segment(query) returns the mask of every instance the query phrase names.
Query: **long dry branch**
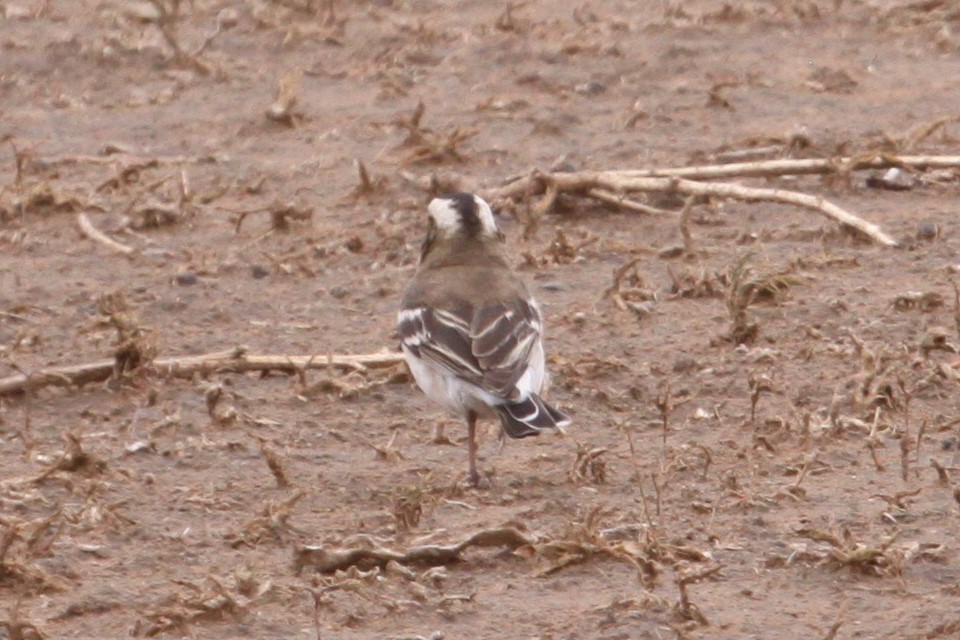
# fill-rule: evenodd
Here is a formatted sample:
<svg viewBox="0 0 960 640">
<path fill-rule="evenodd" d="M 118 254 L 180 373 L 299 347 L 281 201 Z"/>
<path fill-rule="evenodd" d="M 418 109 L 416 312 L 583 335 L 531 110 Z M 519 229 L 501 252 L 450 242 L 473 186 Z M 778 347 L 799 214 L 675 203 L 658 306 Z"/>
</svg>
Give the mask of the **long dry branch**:
<svg viewBox="0 0 960 640">
<path fill-rule="evenodd" d="M 392 561 L 402 564 L 437 565 L 451 564 L 461 560 L 463 551 L 470 547 L 506 547 L 512 549 L 527 545 L 532 545 L 536 542 L 535 538 L 512 527 L 503 527 L 481 530 L 458 543 L 449 545 L 425 545 L 412 547 L 405 551 L 397 551 L 382 547 L 369 548 L 365 547 L 356 547 L 341 549 L 330 549 L 323 546 L 302 546 L 295 550 L 294 559 L 294 567 L 297 574 L 306 568 L 311 568 L 323 573 L 329 573 L 355 566 L 361 569 L 384 566 Z"/>
<path fill-rule="evenodd" d="M 671 177 L 698 180 L 723 179 L 737 177 L 772 177 L 792 175 L 822 175 L 863 170 L 901 167 L 920 170 L 960 168 L 960 156 L 950 155 L 910 155 L 877 154 L 847 157 L 804 159 L 781 159 L 696 166 L 629 170 L 610 170 L 603 173 L 618 177 Z M 502 186 L 486 190 L 483 195 L 490 199 L 519 198 L 535 190 L 536 172 L 522 176 L 515 177 Z"/>
<path fill-rule="evenodd" d="M 691 195 L 723 197 L 751 202 L 758 201 L 767 201 L 793 205 L 816 211 L 828 217 L 860 231 L 877 242 L 886 246 L 895 246 L 897 242 L 881 230 L 879 226 L 866 221 L 819 196 L 781 189 L 750 187 L 733 183 L 702 182 L 680 178 L 622 177 L 609 177 L 604 174 L 593 176 L 581 174 L 581 179 L 596 180 L 596 186 L 618 192 L 629 191 L 669 191 Z M 550 179 L 562 189 L 577 189 L 576 174 L 554 174 Z"/>
<path fill-rule="evenodd" d="M 708 196 L 735 199 L 749 202 L 766 201 L 793 205 L 812 210 L 861 232 L 878 243 L 887 246 L 896 246 L 897 242 L 878 226 L 859 217 L 821 197 L 783 189 L 752 187 L 726 182 L 704 182 L 671 176 L 649 176 L 631 175 L 614 171 L 584 171 L 568 173 L 547 173 L 533 172 L 527 177 L 502 188 L 485 191 L 483 195 L 491 200 L 520 197 L 539 191 L 538 185 L 548 186 L 562 193 L 580 193 L 588 197 L 597 190 L 619 194 L 634 192 L 671 192 L 697 196 Z M 522 182 L 522 189 L 516 186 Z"/>
<path fill-rule="evenodd" d="M 771 177 L 789 175 L 830 174 L 862 170 L 901 167 L 921 170 L 928 169 L 960 168 L 960 156 L 934 155 L 920 155 L 900 156 L 887 154 L 847 157 L 810 159 L 782 159 L 672 168 L 610 171 L 610 173 L 626 177 L 674 177 L 698 180 L 721 179 L 736 177 Z"/>
<path fill-rule="evenodd" d="M 295 373 L 308 369 L 318 369 L 336 367 L 360 370 L 393 366 L 403 361 L 402 353 L 382 353 L 351 355 L 248 355 L 243 348 L 239 347 L 231 350 L 191 356 L 156 358 L 142 369 L 152 375 L 189 378 L 195 375 L 219 372 L 276 371 Z M 0 396 L 15 394 L 47 386 L 75 386 L 107 380 L 114 375 L 117 367 L 117 360 L 103 360 L 94 362 L 56 367 L 48 367 L 32 373 L 22 373 L 0 379 Z"/>
</svg>

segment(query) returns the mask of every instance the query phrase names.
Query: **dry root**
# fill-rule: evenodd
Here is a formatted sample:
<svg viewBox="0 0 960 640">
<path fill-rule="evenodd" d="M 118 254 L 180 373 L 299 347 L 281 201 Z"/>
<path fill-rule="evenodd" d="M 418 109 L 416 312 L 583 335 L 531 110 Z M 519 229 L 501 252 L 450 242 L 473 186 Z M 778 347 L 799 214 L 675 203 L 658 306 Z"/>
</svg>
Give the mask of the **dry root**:
<svg viewBox="0 0 960 640">
<path fill-rule="evenodd" d="M 511 526 L 481 530 L 459 543 L 445 546 L 431 545 L 416 546 L 402 552 L 380 547 L 359 547 L 343 549 L 331 549 L 321 546 L 302 546 L 295 551 L 294 567 L 298 574 L 306 568 L 312 568 L 324 573 L 329 573 L 355 566 L 361 569 L 384 566 L 389 562 L 393 561 L 402 565 L 411 564 L 432 566 L 456 563 L 461 560 L 463 551 L 471 547 L 495 547 L 502 546 L 514 549 L 526 545 L 533 545 L 536 539 Z"/>
<path fill-rule="evenodd" d="M 588 448 L 577 443 L 577 449 L 576 458 L 570 473 L 571 478 L 577 482 L 586 482 L 592 484 L 606 484 L 607 479 L 606 462 L 601 456 L 609 452 L 609 448 L 603 447 Z"/>
</svg>

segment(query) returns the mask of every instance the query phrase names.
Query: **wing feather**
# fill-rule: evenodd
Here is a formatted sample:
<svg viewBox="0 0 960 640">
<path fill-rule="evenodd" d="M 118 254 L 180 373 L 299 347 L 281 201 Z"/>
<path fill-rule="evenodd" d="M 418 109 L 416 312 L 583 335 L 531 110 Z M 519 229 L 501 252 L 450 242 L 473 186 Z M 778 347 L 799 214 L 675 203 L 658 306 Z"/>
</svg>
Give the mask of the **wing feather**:
<svg viewBox="0 0 960 640">
<path fill-rule="evenodd" d="M 399 332 L 405 348 L 434 365 L 504 400 L 516 400 L 520 395 L 517 384 L 529 367 L 534 347 L 542 337 L 542 317 L 536 304 L 520 296 L 511 300 L 470 308 L 451 310 L 440 310 L 425 306 L 405 309 L 399 315 Z"/>
<path fill-rule="evenodd" d="M 399 317 L 398 329 L 403 347 L 433 365 L 471 383 L 479 386 L 483 378 L 483 372 L 479 363 L 472 352 L 467 321 L 456 314 L 448 311 L 440 311 L 426 307 L 401 310 Z"/>
<path fill-rule="evenodd" d="M 509 400 L 516 399 L 520 393 L 516 385 L 529 367 L 534 346 L 541 339 L 542 323 L 539 310 L 533 303 L 520 297 L 483 307 L 475 311 L 471 324 L 472 351 L 484 373 L 483 387 L 494 394 Z"/>
</svg>

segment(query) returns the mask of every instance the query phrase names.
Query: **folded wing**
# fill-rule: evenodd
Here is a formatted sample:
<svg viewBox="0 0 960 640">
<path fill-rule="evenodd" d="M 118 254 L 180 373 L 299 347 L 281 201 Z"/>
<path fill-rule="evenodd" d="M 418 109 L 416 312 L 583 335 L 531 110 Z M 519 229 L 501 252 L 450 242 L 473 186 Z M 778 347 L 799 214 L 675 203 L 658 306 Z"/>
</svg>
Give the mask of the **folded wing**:
<svg viewBox="0 0 960 640">
<path fill-rule="evenodd" d="M 514 400 L 520 397 L 521 392 L 516 385 L 531 364 L 532 351 L 542 336 L 542 322 L 539 310 L 532 303 L 518 298 L 507 302 L 485 306 L 476 310 L 470 324 L 471 349 L 484 375 L 481 387 L 506 400 Z"/>
<path fill-rule="evenodd" d="M 409 351 L 431 364 L 505 401 L 520 399 L 521 392 L 516 386 L 530 365 L 534 347 L 541 338 L 542 322 L 540 313 L 536 306 L 521 298 L 473 308 L 464 308 L 452 311 L 436 309 L 424 306 L 405 309 L 400 312 L 398 328 L 403 346 Z"/>
</svg>

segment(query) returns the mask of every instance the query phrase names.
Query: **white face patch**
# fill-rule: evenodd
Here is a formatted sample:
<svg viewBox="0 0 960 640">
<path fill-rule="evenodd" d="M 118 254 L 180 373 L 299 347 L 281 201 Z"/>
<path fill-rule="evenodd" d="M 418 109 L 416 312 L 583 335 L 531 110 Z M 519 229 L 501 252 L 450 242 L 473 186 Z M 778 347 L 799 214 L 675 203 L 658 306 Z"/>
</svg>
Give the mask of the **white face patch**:
<svg viewBox="0 0 960 640">
<path fill-rule="evenodd" d="M 428 204 L 428 213 L 434 222 L 441 235 L 448 236 L 473 228 L 479 230 L 482 235 L 493 236 L 497 234 L 497 228 L 493 213 L 488 203 L 476 195 L 466 194 L 452 194 L 454 195 L 435 198 Z"/>
<path fill-rule="evenodd" d="M 428 213 L 433 220 L 439 230 L 446 233 L 453 233 L 461 228 L 461 223 L 460 216 L 451 200 L 444 198 L 435 198 L 428 204 Z"/>
<path fill-rule="evenodd" d="M 474 198 L 477 205 L 477 214 L 486 235 L 495 235 L 498 231 L 492 210 L 489 204 L 480 197 L 475 195 Z"/>
</svg>

